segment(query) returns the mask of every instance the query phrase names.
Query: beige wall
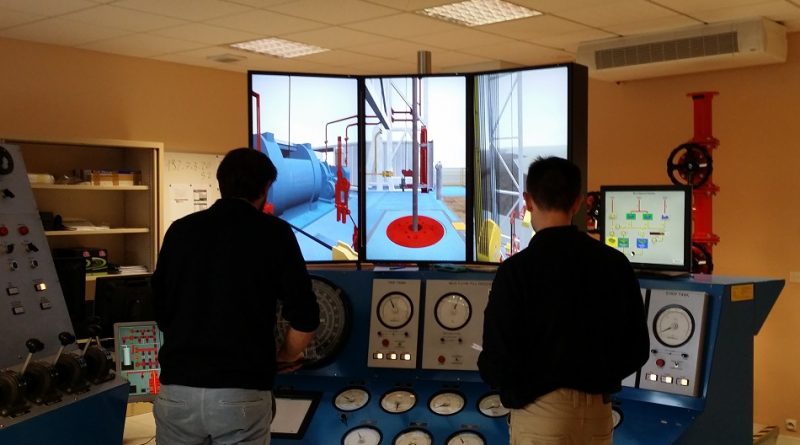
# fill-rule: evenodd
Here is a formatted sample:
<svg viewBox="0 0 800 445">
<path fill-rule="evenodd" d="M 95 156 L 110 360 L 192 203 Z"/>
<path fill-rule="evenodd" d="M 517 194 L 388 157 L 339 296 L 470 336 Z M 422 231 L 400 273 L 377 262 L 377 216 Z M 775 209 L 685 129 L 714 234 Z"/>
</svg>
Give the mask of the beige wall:
<svg viewBox="0 0 800 445">
<path fill-rule="evenodd" d="M 692 137 L 692 102 L 685 93 L 699 91 L 720 91 L 713 103 L 714 133 L 721 143 L 714 155 L 714 180 L 722 189 L 714 201 L 715 232 L 722 238 L 713 255 L 717 274 L 769 276 L 786 279 L 789 271 L 800 271 L 800 141 L 800 33 L 790 36 L 790 61 L 785 64 L 617 84 L 595 81 L 590 83 L 589 188 L 596 191 L 600 184 L 641 183 L 668 183 L 665 160 L 672 149 Z M 167 150 L 212 153 L 247 144 L 246 75 L 1 39 L 0 54 L 5 62 L 0 84 L 0 135 L 52 138 L 107 138 L 164 141 Z M 781 425 L 786 417 L 800 418 L 800 386 L 795 383 L 800 353 L 800 284 L 788 283 L 756 341 L 755 420 L 764 424 Z"/>
</svg>

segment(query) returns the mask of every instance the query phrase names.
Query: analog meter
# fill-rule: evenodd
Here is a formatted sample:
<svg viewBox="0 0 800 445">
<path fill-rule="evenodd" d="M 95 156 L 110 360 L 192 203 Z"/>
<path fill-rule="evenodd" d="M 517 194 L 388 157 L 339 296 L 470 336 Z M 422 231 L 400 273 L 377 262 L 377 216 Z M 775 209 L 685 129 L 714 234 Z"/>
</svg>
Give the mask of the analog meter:
<svg viewBox="0 0 800 445">
<path fill-rule="evenodd" d="M 485 441 L 483 437 L 479 434 L 475 432 L 471 431 L 459 431 L 450 436 L 445 445 L 485 445 Z"/>
<path fill-rule="evenodd" d="M 497 393 L 490 393 L 481 398 L 478 403 L 478 410 L 484 415 L 490 417 L 501 417 L 506 415 L 511 411 L 502 405 L 499 394 Z"/>
<path fill-rule="evenodd" d="M 355 411 L 365 406 L 368 402 L 370 398 L 369 392 L 366 389 L 358 387 L 348 387 L 339 392 L 334 399 L 334 404 L 337 409 L 347 412 Z"/>
<path fill-rule="evenodd" d="M 432 435 L 426 430 L 418 428 L 414 428 L 402 432 L 396 436 L 393 442 L 393 445 L 432 445 L 433 441 Z"/>
<path fill-rule="evenodd" d="M 394 390 L 386 393 L 381 399 L 380 403 L 382 408 L 387 412 L 395 414 L 402 413 L 408 411 L 414 407 L 416 403 L 416 395 L 412 392 L 408 390 Z"/>
<path fill-rule="evenodd" d="M 398 329 L 408 324 L 412 317 L 414 308 L 411 299 L 405 294 L 398 292 L 391 292 L 382 297 L 378 303 L 377 310 L 378 319 L 385 327 L 393 329 Z"/>
<path fill-rule="evenodd" d="M 350 327 L 350 307 L 348 299 L 341 289 L 328 281 L 321 278 L 311 276 L 312 288 L 316 296 L 320 311 L 320 324 L 311 343 L 304 349 L 304 367 L 309 368 L 321 367 L 335 358 L 347 339 Z M 277 345 L 283 344 L 285 333 L 290 324 L 281 315 L 282 306 L 278 300 L 277 309 L 277 319 L 275 333 L 275 337 Z"/>
<path fill-rule="evenodd" d="M 451 391 L 443 391 L 432 396 L 428 405 L 430 410 L 435 413 L 440 415 L 447 416 L 455 414 L 461 411 L 465 405 L 465 399 L 461 394 Z"/>
<path fill-rule="evenodd" d="M 352 429 L 345 433 L 342 439 L 342 445 L 377 445 L 380 443 L 382 436 L 381 432 L 376 428 L 369 426 L 360 426 Z"/>
<path fill-rule="evenodd" d="M 443 296 L 438 300 L 435 306 L 435 317 L 437 322 L 444 328 L 448 330 L 457 330 L 462 328 L 469 322 L 471 315 L 471 305 L 469 300 L 463 295 L 456 293 L 451 293 Z"/>
<path fill-rule="evenodd" d="M 681 346 L 688 342 L 694 332 L 694 320 L 691 314 L 685 307 L 678 305 L 668 305 L 659 310 L 654 319 L 653 324 L 653 329 L 656 339 L 665 346 L 672 347 L 676 347 Z"/>
</svg>

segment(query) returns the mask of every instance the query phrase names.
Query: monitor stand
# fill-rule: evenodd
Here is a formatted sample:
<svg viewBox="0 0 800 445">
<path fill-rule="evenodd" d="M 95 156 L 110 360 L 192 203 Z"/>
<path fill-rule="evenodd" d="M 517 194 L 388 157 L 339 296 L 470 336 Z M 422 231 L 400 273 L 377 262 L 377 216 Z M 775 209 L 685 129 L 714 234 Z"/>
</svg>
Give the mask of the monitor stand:
<svg viewBox="0 0 800 445">
<path fill-rule="evenodd" d="M 674 279 L 687 278 L 691 278 L 691 273 L 686 271 L 668 271 L 664 270 L 642 269 L 634 269 L 637 278 Z"/>
</svg>

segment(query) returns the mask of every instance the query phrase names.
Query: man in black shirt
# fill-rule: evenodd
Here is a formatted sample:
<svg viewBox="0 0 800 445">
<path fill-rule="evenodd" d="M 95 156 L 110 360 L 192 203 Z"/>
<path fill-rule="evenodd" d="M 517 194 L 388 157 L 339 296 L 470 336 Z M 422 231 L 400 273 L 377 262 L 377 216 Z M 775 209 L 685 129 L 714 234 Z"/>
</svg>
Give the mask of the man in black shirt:
<svg viewBox="0 0 800 445">
<path fill-rule="evenodd" d="M 640 287 L 631 266 L 623 254 L 578 231 L 570 222 L 582 203 L 580 169 L 568 160 L 551 157 L 538 159 L 529 166 L 524 197 L 536 232 L 528 247 L 500 265 L 493 282 L 484 320 L 483 349 L 477 362 L 483 380 L 498 389 L 504 406 L 510 409 L 510 436 L 512 445 L 538 443 L 567 444 L 611 444 L 612 424 L 609 394 L 621 390 L 621 380 L 639 369 L 648 358 L 649 339 Z"/>
<path fill-rule="evenodd" d="M 166 233 L 152 279 L 157 324 L 164 334 L 164 343 L 159 353 L 161 389 L 154 406 L 158 445 L 235 443 L 268 444 L 272 409 L 271 387 L 278 367 L 293 368 L 319 324 L 319 310 L 296 238 L 287 222 L 261 212 L 269 188 L 278 176 L 275 167 L 266 155 L 255 150 L 241 148 L 229 152 L 220 163 L 217 173 L 221 196 L 209 209 L 194 213 L 174 222 Z M 282 315 L 290 324 L 284 345 L 275 345 L 276 299 L 282 302 Z"/>
</svg>

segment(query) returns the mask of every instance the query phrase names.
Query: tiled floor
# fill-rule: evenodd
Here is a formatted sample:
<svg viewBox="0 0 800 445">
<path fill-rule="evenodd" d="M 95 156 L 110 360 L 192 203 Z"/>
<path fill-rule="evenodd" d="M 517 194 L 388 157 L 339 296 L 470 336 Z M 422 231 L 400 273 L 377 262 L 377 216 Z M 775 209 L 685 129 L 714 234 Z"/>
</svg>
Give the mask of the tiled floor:
<svg viewBox="0 0 800 445">
<path fill-rule="evenodd" d="M 155 422 L 152 413 L 145 413 L 126 418 L 123 440 L 123 445 L 155 445 Z"/>
</svg>

